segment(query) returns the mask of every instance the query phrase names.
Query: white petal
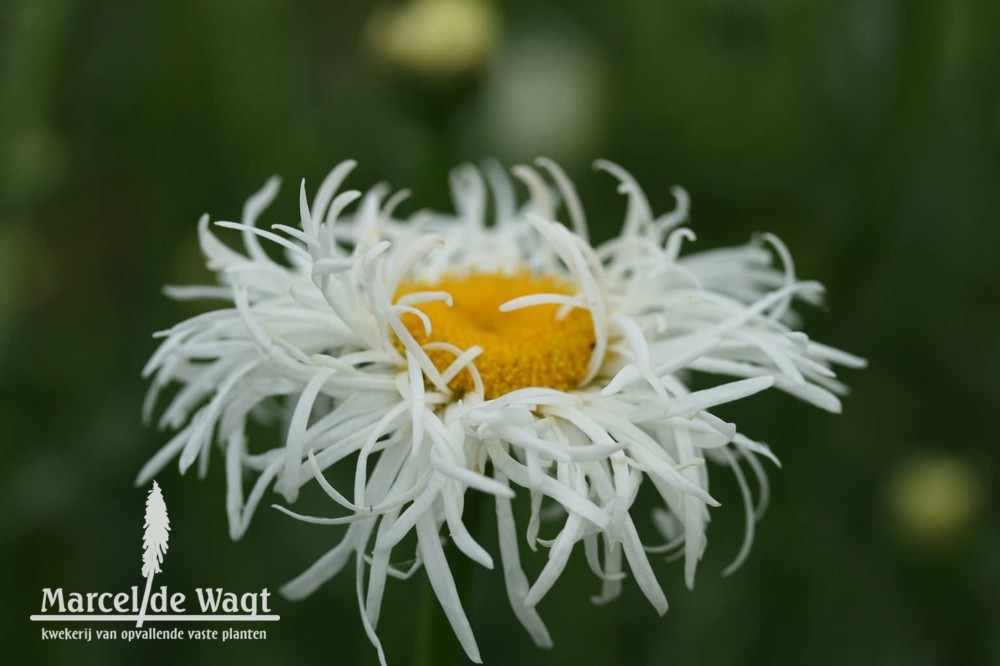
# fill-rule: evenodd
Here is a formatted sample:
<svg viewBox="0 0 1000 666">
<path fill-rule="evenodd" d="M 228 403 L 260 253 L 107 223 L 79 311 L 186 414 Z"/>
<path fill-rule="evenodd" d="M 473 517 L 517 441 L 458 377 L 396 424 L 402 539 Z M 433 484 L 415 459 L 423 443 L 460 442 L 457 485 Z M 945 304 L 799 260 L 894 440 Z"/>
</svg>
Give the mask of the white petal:
<svg viewBox="0 0 1000 666">
<path fill-rule="evenodd" d="M 429 581 L 441 606 L 468 658 L 475 663 L 482 663 L 478 648 L 471 627 L 460 601 L 457 589 L 441 545 L 436 522 L 431 514 L 425 512 L 416 523 L 419 549 Z"/>
</svg>

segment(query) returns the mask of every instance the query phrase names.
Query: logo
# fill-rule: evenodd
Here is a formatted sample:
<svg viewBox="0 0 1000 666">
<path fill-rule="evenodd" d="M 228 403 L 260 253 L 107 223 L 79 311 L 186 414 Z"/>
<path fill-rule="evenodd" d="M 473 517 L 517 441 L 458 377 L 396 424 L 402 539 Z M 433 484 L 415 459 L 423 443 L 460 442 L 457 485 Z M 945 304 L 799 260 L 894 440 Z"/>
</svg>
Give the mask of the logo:
<svg viewBox="0 0 1000 666">
<path fill-rule="evenodd" d="M 154 577 L 159 574 L 168 548 L 171 527 L 165 501 L 159 485 L 154 481 L 146 499 L 143 529 L 141 575 L 145 581 L 140 599 L 138 584 L 127 591 L 110 591 L 92 592 L 67 591 L 62 588 L 43 588 L 41 595 L 41 612 L 30 616 L 31 622 L 130 623 L 134 628 L 120 630 L 84 628 L 42 629 L 42 640 L 124 640 L 128 641 L 153 639 L 198 640 L 266 640 L 266 630 L 229 627 L 221 629 L 164 629 L 144 627 L 145 623 L 249 623 L 278 621 L 281 617 L 270 612 L 271 593 L 267 588 L 254 592 L 235 593 L 221 588 L 196 588 L 193 595 L 178 591 L 170 591 L 165 584 L 153 591 Z"/>
</svg>

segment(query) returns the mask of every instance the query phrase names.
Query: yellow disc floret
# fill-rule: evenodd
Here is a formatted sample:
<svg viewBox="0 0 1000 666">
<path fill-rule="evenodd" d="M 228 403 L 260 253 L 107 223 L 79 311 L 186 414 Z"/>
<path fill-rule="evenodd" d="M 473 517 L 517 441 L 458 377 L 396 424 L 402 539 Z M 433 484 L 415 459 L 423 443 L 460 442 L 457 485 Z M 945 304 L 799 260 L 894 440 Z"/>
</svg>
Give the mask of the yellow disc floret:
<svg viewBox="0 0 1000 666">
<path fill-rule="evenodd" d="M 463 350 L 478 345 L 484 352 L 473 361 L 482 378 L 486 399 L 492 399 L 514 390 L 529 387 L 542 387 L 563 390 L 571 389 L 585 377 L 595 339 L 590 314 L 585 309 L 573 308 L 560 319 L 558 304 L 544 304 L 506 312 L 500 310 L 501 305 L 515 298 L 536 294 L 574 294 L 577 290 L 572 283 L 557 277 L 533 276 L 525 272 L 509 275 L 495 273 L 445 277 L 436 282 L 404 282 L 397 291 L 396 299 L 408 293 L 428 291 L 449 292 L 454 302 L 450 308 L 446 302 L 433 302 L 416 305 L 431 321 L 432 331 L 428 337 L 419 317 L 411 313 L 404 314 L 401 320 L 420 345 L 435 341 L 447 342 Z M 448 386 L 459 394 L 474 389 L 470 371 L 462 370 Z M 456 359 L 453 353 L 436 350 L 427 352 L 437 369 L 444 371 Z"/>
</svg>

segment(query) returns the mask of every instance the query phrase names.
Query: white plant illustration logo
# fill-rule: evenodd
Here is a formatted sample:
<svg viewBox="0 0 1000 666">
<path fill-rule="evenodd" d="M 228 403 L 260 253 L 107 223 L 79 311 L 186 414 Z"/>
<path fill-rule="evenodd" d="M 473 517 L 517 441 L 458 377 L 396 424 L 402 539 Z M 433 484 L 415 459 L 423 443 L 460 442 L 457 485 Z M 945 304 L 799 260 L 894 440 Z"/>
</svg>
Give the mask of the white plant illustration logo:
<svg viewBox="0 0 1000 666">
<path fill-rule="evenodd" d="M 155 480 L 147 498 L 144 523 L 142 575 L 146 578 L 145 590 L 136 626 L 142 627 L 151 589 L 152 580 L 155 574 L 161 572 L 160 565 L 168 547 L 169 533 L 169 520 L 166 507 L 161 490 Z"/>
</svg>

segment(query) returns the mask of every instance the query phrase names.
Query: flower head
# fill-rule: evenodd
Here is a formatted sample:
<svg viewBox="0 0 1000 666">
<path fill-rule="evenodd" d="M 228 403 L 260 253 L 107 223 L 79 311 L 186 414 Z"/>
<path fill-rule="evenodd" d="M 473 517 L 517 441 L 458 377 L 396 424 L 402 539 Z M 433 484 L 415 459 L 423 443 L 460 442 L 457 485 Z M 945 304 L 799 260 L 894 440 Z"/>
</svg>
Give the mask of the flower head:
<svg viewBox="0 0 1000 666">
<path fill-rule="evenodd" d="M 246 203 L 241 221 L 215 224 L 240 231 L 243 248 L 237 251 L 217 240 L 205 215 L 198 226 L 202 247 L 219 285 L 168 289 L 175 298 L 221 298 L 230 304 L 167 329 L 145 372 L 154 377 L 145 411 L 151 415 L 160 388 L 180 384 L 159 422 L 179 432 L 140 472 L 141 484 L 177 457 L 182 473 L 196 462 L 205 473 L 213 440 L 224 450 L 230 534 L 241 536 L 265 492 L 272 487 L 291 505 L 304 484 L 317 483 L 337 507 L 336 517 L 313 517 L 279 509 L 306 522 L 347 526 L 339 543 L 282 591 L 288 598 L 304 598 L 354 559 L 362 622 L 384 661 L 375 631 L 387 579 L 423 569 L 469 659 L 480 659 L 442 544 L 443 529 L 460 554 L 493 569 L 494 557 L 473 538 L 463 518 L 467 492 L 491 494 L 496 508 L 500 562 L 513 612 L 540 646 L 552 641 L 535 607 L 556 582 L 579 543 L 602 586 L 595 603 L 616 598 L 628 572 L 661 615 L 668 607 L 648 555 L 682 552 L 689 587 L 706 543 L 709 508 L 719 504 L 708 492 L 709 462 L 732 469 L 744 496 L 747 536 L 733 568 L 745 559 L 768 492 L 761 457 L 777 462 L 767 446 L 745 436 L 710 410 L 774 386 L 828 411 L 839 411 L 844 386 L 835 379 L 832 364 L 860 367 L 864 361 L 811 340 L 794 328 L 793 301 L 820 302 L 822 285 L 797 279 L 789 252 L 770 234 L 749 245 L 681 256 L 681 247 L 695 235 L 685 227 L 689 197 L 675 187 L 676 209 L 656 217 L 637 183 L 621 167 L 601 160 L 595 165 L 615 177 L 628 203 L 620 235 L 596 248 L 590 244 L 584 209 L 568 177 L 553 162 L 512 170 L 530 194 L 518 204 L 512 184 L 497 166 L 459 168 L 451 177 L 456 214 L 420 212 L 403 221 L 395 212 L 407 192 L 338 190 L 354 163 L 336 166 L 310 201 L 302 183 L 299 226 L 256 227 L 257 218 L 278 192 L 274 179 Z M 285 438 L 248 447 L 247 423 L 288 404 Z M 653 518 L 659 535 L 640 535 L 631 508 L 643 487 L 659 499 Z M 549 548 L 548 561 L 532 582 L 520 565 L 520 539 L 532 549 Z M 353 485 L 336 488 L 326 476 L 335 465 L 353 468 Z M 530 498 L 530 513 L 518 529 L 510 499 L 520 492 Z M 693 392 L 685 379 L 691 371 L 721 378 L 715 385 Z M 275 261 L 261 246 L 262 239 L 283 247 L 287 261 Z M 416 534 L 416 554 L 399 555 L 400 544 L 411 532 Z M 554 538 L 540 538 L 544 516 L 557 522 Z M 752 499 L 746 469 L 762 486 L 758 503 Z M 405 572 L 392 563 L 413 560 Z"/>
</svg>

